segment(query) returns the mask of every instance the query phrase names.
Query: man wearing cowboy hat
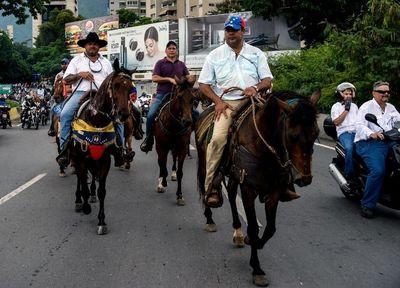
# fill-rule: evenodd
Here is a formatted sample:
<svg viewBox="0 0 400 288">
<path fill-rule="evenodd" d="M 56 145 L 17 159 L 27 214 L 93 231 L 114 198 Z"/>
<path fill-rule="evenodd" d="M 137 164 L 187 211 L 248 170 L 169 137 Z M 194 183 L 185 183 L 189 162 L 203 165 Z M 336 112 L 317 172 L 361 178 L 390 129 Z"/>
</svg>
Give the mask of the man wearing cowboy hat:
<svg viewBox="0 0 400 288">
<path fill-rule="evenodd" d="M 99 49 L 107 45 L 107 41 L 99 39 L 98 35 L 94 32 L 90 32 L 85 39 L 81 39 L 76 43 L 86 51 L 74 57 L 70 62 L 67 69 L 64 73 L 63 80 L 66 84 L 72 84 L 72 91 L 74 91 L 65 104 L 60 115 L 61 129 L 60 146 L 62 150 L 57 158 L 57 162 L 66 168 L 69 162 L 67 150 L 69 135 L 70 137 L 71 123 L 75 113 L 79 106 L 79 102 L 82 95 L 87 91 L 93 89 L 97 90 L 108 75 L 114 71 L 111 64 L 108 60 L 98 53 Z M 115 157 L 115 166 L 121 166 L 123 163 L 123 159 L 118 159 Z M 123 127 L 122 124 L 117 126 L 118 134 L 123 136 Z"/>
</svg>

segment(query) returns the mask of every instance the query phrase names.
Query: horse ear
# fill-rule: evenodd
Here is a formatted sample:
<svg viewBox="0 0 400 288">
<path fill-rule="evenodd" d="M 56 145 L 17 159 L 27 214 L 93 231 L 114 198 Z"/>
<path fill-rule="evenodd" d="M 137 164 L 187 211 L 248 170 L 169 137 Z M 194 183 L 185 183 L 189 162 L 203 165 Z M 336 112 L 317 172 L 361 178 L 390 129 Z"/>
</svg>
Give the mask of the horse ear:
<svg viewBox="0 0 400 288">
<path fill-rule="evenodd" d="M 278 99 L 278 104 L 280 108 L 281 109 L 285 111 L 286 113 L 290 113 L 293 109 L 294 106 L 291 106 L 287 103 L 283 101 Z"/>
<path fill-rule="evenodd" d="M 310 102 L 311 102 L 313 106 L 316 106 L 319 100 L 320 100 L 321 94 L 321 90 L 319 87 L 317 90 L 313 92 L 310 98 Z"/>
<path fill-rule="evenodd" d="M 114 61 L 113 66 L 115 72 L 118 73 L 120 71 L 120 67 L 119 60 L 117 57 Z"/>
<path fill-rule="evenodd" d="M 174 78 L 177 84 L 177 85 L 181 85 L 183 82 L 183 80 L 175 75 Z"/>
<path fill-rule="evenodd" d="M 185 77 L 188 83 L 192 86 L 193 86 L 196 80 L 196 77 L 193 75 L 189 75 L 185 76 Z"/>
</svg>

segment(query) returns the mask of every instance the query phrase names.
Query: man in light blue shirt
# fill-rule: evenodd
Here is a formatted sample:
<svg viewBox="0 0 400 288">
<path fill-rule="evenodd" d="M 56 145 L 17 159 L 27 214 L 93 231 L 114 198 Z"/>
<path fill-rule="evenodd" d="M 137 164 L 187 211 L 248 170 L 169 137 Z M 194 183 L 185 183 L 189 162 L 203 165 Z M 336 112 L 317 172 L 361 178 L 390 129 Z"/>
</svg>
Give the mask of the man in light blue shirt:
<svg viewBox="0 0 400 288">
<path fill-rule="evenodd" d="M 215 103 L 215 119 L 212 138 L 207 148 L 206 163 L 206 178 L 205 183 L 206 193 L 204 201 L 210 207 L 218 207 L 222 205 L 220 177 L 217 177 L 217 172 L 225 145 L 227 141 L 228 131 L 232 121 L 231 114 L 234 109 L 243 102 L 246 97 L 255 97 L 259 90 L 266 90 L 271 88 L 271 82 L 273 78 L 265 54 L 259 49 L 244 42 L 243 37 L 245 29 L 245 21 L 241 16 L 233 15 L 228 17 L 225 23 L 225 43 L 213 51 L 207 56 L 198 80 L 200 91 Z M 233 87 L 237 87 L 241 89 L 223 94 L 223 91 Z M 210 87 L 215 87 L 214 90 Z"/>
</svg>

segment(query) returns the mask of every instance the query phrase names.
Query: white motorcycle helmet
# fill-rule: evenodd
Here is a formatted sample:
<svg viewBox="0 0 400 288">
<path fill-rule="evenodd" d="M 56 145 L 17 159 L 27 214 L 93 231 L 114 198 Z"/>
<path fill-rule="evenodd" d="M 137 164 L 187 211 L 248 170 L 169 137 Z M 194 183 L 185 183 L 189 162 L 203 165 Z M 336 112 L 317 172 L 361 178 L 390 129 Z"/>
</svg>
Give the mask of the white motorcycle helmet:
<svg viewBox="0 0 400 288">
<path fill-rule="evenodd" d="M 356 94 L 356 88 L 352 83 L 348 82 L 344 82 L 340 84 L 339 84 L 336 89 L 336 94 L 339 95 L 343 96 L 342 92 L 348 89 L 352 90 L 353 94 L 353 98 L 355 98 Z"/>
</svg>

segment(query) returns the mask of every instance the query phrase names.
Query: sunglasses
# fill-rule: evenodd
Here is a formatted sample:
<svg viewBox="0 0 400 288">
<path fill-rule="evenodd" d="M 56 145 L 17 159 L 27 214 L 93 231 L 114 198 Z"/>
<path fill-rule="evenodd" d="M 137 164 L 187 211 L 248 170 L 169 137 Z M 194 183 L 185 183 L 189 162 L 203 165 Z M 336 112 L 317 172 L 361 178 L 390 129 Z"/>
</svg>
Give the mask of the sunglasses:
<svg viewBox="0 0 400 288">
<path fill-rule="evenodd" d="M 380 94 L 386 94 L 390 96 L 390 90 L 374 90 L 374 92 L 376 92 Z"/>
</svg>

